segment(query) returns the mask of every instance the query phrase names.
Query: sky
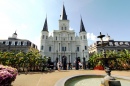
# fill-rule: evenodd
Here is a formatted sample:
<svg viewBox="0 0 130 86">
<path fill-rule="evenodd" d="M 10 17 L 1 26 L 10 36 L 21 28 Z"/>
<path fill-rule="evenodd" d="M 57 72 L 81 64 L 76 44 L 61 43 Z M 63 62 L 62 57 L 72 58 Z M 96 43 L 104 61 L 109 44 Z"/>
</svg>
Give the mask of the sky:
<svg viewBox="0 0 130 86">
<path fill-rule="evenodd" d="M 110 35 L 113 40 L 118 41 L 130 41 L 129 32 L 130 34 L 130 0 L 0 0 L 0 39 L 7 39 L 16 31 L 19 39 L 27 39 L 34 43 L 38 46 L 38 49 L 40 49 L 40 43 L 41 31 L 42 31 L 46 16 L 47 16 L 48 25 L 48 29 L 51 34 L 54 30 L 58 30 L 58 24 L 62 10 L 64 4 L 66 12 L 68 19 L 70 22 L 70 28 L 74 30 L 79 35 L 81 16 L 87 33 L 88 42 L 88 46 L 89 45 L 93 44 L 97 39 L 98 41 L 97 37 L 101 31 L 103 35 Z"/>
</svg>

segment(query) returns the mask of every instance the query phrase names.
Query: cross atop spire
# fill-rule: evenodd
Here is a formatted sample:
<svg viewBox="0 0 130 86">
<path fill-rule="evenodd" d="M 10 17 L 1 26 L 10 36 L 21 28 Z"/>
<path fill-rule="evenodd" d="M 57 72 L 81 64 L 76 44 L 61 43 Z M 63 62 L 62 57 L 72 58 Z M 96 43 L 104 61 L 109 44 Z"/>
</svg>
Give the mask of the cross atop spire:
<svg viewBox="0 0 130 86">
<path fill-rule="evenodd" d="M 80 28 L 80 32 L 86 32 L 82 19 L 82 16 L 81 18 Z"/>
<path fill-rule="evenodd" d="M 46 17 L 43 29 L 42 31 L 47 31 L 48 33 L 48 26 L 47 21 L 47 17 Z"/>
<path fill-rule="evenodd" d="M 63 8 L 61 16 L 60 14 L 60 19 L 63 20 L 67 20 L 67 17 L 64 5 L 63 3 Z"/>
</svg>

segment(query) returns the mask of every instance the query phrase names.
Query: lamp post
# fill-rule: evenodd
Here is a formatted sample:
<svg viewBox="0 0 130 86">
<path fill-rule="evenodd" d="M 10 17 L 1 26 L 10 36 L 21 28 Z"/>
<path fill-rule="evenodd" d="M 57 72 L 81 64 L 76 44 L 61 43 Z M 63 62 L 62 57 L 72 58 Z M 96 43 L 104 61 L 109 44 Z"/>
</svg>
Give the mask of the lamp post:
<svg viewBox="0 0 130 86">
<path fill-rule="evenodd" d="M 108 42 L 103 42 L 103 37 L 105 37 L 105 35 L 102 35 L 100 31 L 100 35 L 96 37 L 101 39 L 101 44 L 98 44 L 99 47 L 100 45 L 103 50 L 103 58 L 99 58 L 98 60 L 103 60 L 105 68 L 105 71 L 107 75 L 103 78 L 105 79 L 101 82 L 103 85 L 103 86 L 112 86 L 110 83 L 114 84 L 114 86 L 121 86 L 119 81 L 114 81 L 112 81 L 116 79 L 115 78 L 111 76 L 111 69 L 109 67 L 109 63 L 107 63 L 111 60 L 115 60 L 117 58 L 110 58 L 112 57 L 106 58 L 106 54 L 107 55 L 104 48 L 107 44 L 108 46 Z M 114 83 L 116 82 L 116 84 Z M 107 84 L 108 85 L 106 85 L 106 84 Z"/>
<path fill-rule="evenodd" d="M 84 49 L 83 51 L 83 58 L 84 56 Z"/>
</svg>

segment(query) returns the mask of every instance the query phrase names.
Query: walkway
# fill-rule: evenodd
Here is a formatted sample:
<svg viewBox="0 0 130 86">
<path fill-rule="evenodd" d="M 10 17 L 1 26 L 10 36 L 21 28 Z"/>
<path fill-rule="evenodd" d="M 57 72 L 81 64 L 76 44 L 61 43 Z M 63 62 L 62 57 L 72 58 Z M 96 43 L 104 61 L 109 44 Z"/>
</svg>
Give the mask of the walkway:
<svg viewBox="0 0 130 86">
<path fill-rule="evenodd" d="M 105 74 L 105 72 L 101 70 L 68 70 L 64 71 L 66 70 L 61 70 L 60 72 L 56 70 L 57 71 L 49 72 L 45 72 L 47 73 L 41 72 L 31 72 L 26 75 L 27 74 L 22 74 L 18 75 L 16 79 L 12 84 L 14 86 L 54 86 L 57 81 L 62 78 L 69 76 L 80 74 Z M 112 71 L 112 73 L 111 71 L 112 75 L 127 76 L 130 77 L 130 71 Z"/>
</svg>

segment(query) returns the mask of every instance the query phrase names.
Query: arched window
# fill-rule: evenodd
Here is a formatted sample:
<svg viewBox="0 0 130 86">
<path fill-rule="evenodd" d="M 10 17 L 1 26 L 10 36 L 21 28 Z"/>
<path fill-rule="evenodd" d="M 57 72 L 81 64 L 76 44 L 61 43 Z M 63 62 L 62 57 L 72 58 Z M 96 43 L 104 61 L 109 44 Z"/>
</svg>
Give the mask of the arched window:
<svg viewBox="0 0 130 86">
<path fill-rule="evenodd" d="M 49 36 L 46 36 L 46 40 L 48 37 Z"/>
<path fill-rule="evenodd" d="M 71 40 L 73 40 L 73 37 L 71 37 Z"/>
<path fill-rule="evenodd" d="M 85 46 L 85 50 L 87 50 L 87 46 Z"/>
<path fill-rule="evenodd" d="M 43 50 L 43 46 L 41 46 L 41 50 Z"/>
<path fill-rule="evenodd" d="M 43 34 L 42 39 L 44 39 L 44 35 Z"/>
<path fill-rule="evenodd" d="M 49 51 L 51 51 L 51 45 L 49 48 Z"/>
<path fill-rule="evenodd" d="M 86 38 L 85 34 L 84 36 L 84 40 Z"/>
<path fill-rule="evenodd" d="M 63 31 L 63 26 L 62 29 Z"/>
<path fill-rule="evenodd" d="M 79 51 L 79 47 L 77 47 L 77 51 Z"/>
<path fill-rule="evenodd" d="M 64 47 L 62 47 L 62 51 L 64 51 Z"/>
<path fill-rule="evenodd" d="M 16 40 L 15 44 L 16 46 L 18 42 Z"/>
<path fill-rule="evenodd" d="M 66 51 L 66 46 L 65 49 L 64 51 Z"/>
<path fill-rule="evenodd" d="M 66 31 L 66 26 L 65 29 Z"/>
<path fill-rule="evenodd" d="M 56 35 L 56 39 L 57 41 L 57 37 Z"/>
</svg>

